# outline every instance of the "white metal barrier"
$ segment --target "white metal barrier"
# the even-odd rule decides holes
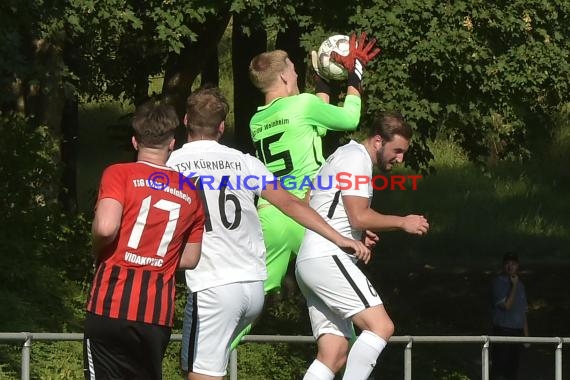
[[[390,339],[389,344],[405,344],[404,353],[404,380],[412,380],[412,351],[414,344],[431,343],[453,344],[462,343],[476,343],[481,344],[482,372],[482,380],[489,380],[489,347],[491,343],[506,344],[519,343],[550,344],[555,346],[554,351],[555,380],[562,380],[562,345],[570,343],[570,337],[519,337],[489,336],[483,335],[481,336],[395,336]],[[30,352],[33,341],[82,341],[83,333],[38,333],[22,332],[18,333],[0,332],[0,343],[11,342],[22,342],[21,380],[30,380]],[[309,336],[263,335],[249,335],[244,337],[243,342],[288,343],[315,343],[314,338]],[[237,349],[231,353],[229,369],[230,380],[237,380]],[[170,341],[181,341],[181,334],[173,334]]]

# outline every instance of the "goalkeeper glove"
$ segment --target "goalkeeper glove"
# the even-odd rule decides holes
[[[345,56],[339,54],[335,51],[331,52],[331,58],[348,70],[348,84],[354,87],[359,88],[365,66],[375,57],[380,53],[381,49],[375,46],[376,40],[375,38],[370,39],[366,44],[366,33],[362,32],[360,35],[357,44],[355,32],[350,36],[349,45],[349,53]]]
[[[311,53],[311,60],[312,66],[315,74],[315,93],[324,93],[330,96],[332,91],[328,81],[323,78],[320,74],[318,64],[318,56],[317,52],[313,50]]]

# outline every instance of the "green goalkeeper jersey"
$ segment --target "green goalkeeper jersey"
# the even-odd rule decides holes
[[[263,161],[270,172],[281,178],[284,187],[299,198],[303,198],[319,168],[324,161],[322,151],[322,138],[327,130],[346,131],[355,130],[359,122],[361,110],[361,100],[359,96],[347,95],[343,106],[336,106],[327,103],[315,95],[307,93],[274,99],[270,104],[259,107],[250,122],[250,130],[258,158]]]

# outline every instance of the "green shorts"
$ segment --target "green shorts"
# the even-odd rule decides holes
[[[291,259],[297,254],[304,236],[305,228],[284,214],[274,206],[268,205],[258,210],[259,217],[263,232],[266,250],[266,261],[268,276],[264,286],[265,293],[279,289],[287,271],[288,265]]]

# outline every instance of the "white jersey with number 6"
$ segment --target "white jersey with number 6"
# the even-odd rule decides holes
[[[167,165],[188,178],[192,177],[197,180],[196,187],[203,198],[203,205],[206,217],[202,246],[202,256],[196,268],[186,272],[186,281],[191,291],[195,292],[217,286],[238,282],[266,280],[265,250],[262,232],[255,204],[255,197],[260,195],[265,183],[273,181],[274,177],[257,158],[220,144],[212,140],[201,140],[188,143],[171,154]],[[185,186],[191,186],[190,181],[183,178],[180,182]]]
[[[321,177],[320,184],[326,184],[326,186],[316,186],[315,190],[311,190],[310,206],[318,212],[324,220],[343,236],[359,240],[362,235],[362,231],[353,229],[350,225],[347,213],[344,207],[342,196],[344,195],[364,197],[370,200],[372,198],[373,190],[370,180],[372,176],[372,162],[368,153],[363,145],[351,140],[349,143],[338,148],[326,161],[319,170],[317,177]],[[338,246],[314,232],[307,229],[298,255],[297,262],[312,258],[334,255],[346,255]],[[318,185],[319,181],[314,181]],[[354,256],[349,255],[355,260]]]

